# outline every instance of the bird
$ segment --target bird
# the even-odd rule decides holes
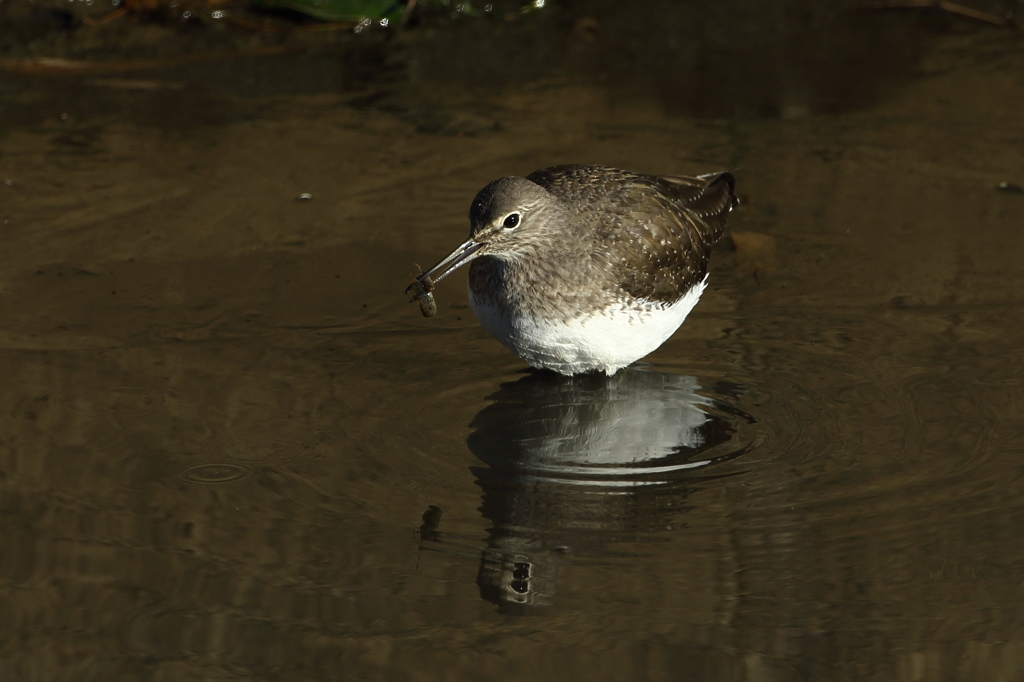
[[[419,274],[408,288],[427,316],[437,310],[432,298],[435,284],[459,267],[468,264],[469,303],[482,328],[533,367],[567,375],[600,372],[611,375],[657,349],[681,326],[707,285],[709,252],[724,230],[728,214],[738,203],[733,175],[727,171],[702,175],[653,175],[594,165],[563,165],[540,169],[526,176],[502,177],[487,184],[470,204],[470,237],[437,263]]]

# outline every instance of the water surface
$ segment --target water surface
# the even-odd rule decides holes
[[[28,680],[574,679],[623,680],[1017,679],[1024,674],[1024,552],[1017,537],[1024,517],[1024,260],[1024,154],[1024,56],[1011,35],[968,24],[923,27],[911,22],[884,35],[914,38],[891,73],[860,72],[845,100],[834,86],[867,49],[848,51],[826,24],[820,64],[804,44],[797,59],[764,46],[763,72],[780,76],[755,97],[737,80],[723,84],[721,99],[684,106],[685,94],[628,88],[571,70],[473,89],[456,72],[447,85],[429,76],[430,45],[406,76],[374,88],[333,67],[329,51],[172,66],[124,74],[0,74],[8,93],[0,142],[0,377],[0,624],[0,678]],[[659,174],[734,170],[743,202],[730,218],[731,231],[771,236],[755,248],[727,236],[712,256],[709,289],[681,331],[646,360],[614,377],[563,378],[531,371],[480,330],[466,304],[464,272],[438,285],[439,316],[425,320],[401,293],[410,276],[465,239],[469,200],[490,179],[565,162],[606,164]],[[736,37],[706,31],[705,64]]]

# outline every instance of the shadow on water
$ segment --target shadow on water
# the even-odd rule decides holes
[[[397,115],[423,133],[459,136],[491,133],[502,124],[490,98],[518,88],[576,83],[605,88],[617,99],[653,98],[669,113],[701,117],[799,118],[861,110],[905,89],[917,73],[929,38],[913,15],[868,11],[856,0],[765,3],[736,0],[707,4],[655,0],[641,4],[585,0],[553,6],[527,18],[465,20],[427,24],[423,29],[399,33],[377,30],[331,40],[313,35],[261,36],[220,31],[211,43],[198,31],[175,33],[172,27],[149,27],[153,45],[132,41],[104,26],[83,26],[34,39],[35,48],[86,60],[113,63],[114,70],[73,69],[46,73],[59,87],[39,88],[39,76],[7,73],[0,118],[17,127],[41,126],[63,114],[66,127],[127,122],[185,136],[235,123],[287,115],[287,99],[328,93],[368,115]],[[0,5],[0,46],[6,36],[10,55],[19,55],[18,40],[3,33],[18,22],[3,22],[5,6]]]
[[[666,541],[657,533],[686,527],[681,517],[694,503],[688,499],[711,481],[744,473],[735,467],[722,468],[756,446],[756,419],[726,403],[700,394],[695,377],[629,368],[611,377],[592,375],[564,377],[548,372],[531,372],[514,382],[504,384],[487,399],[493,401],[473,418],[467,444],[471,452],[487,466],[470,467],[484,496],[480,512],[491,524],[477,579],[482,597],[502,607],[503,612],[525,614],[552,604],[556,592],[559,564],[621,553],[608,547],[617,543]],[[434,515],[422,531],[424,540],[440,540]],[[733,385],[731,393],[743,390]]]
[[[555,78],[596,83],[627,96],[652,96],[671,112],[705,117],[744,116],[796,118],[814,114],[834,114],[868,107],[905,87],[912,80],[927,40],[914,16],[865,10],[863,3],[852,0],[825,2],[807,0],[767,3],[732,0],[710,3],[682,3],[670,0],[629,3],[606,0],[579,0],[535,24],[487,22],[454,30],[442,40],[414,39],[415,58],[408,69],[413,81],[435,88],[456,85],[481,91]]]

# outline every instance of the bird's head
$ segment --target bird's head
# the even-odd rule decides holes
[[[518,254],[543,240],[544,226],[558,221],[564,208],[561,200],[542,187],[524,177],[505,177],[491,182],[478,193],[470,208],[470,238],[442,260],[416,277],[419,282],[435,283],[459,267],[482,255],[490,255],[511,260]]]

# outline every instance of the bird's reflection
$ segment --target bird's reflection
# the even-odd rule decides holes
[[[571,557],[606,555],[609,543],[653,538],[652,533],[679,526],[678,516],[687,509],[687,497],[710,479],[737,473],[713,467],[742,454],[744,448],[730,444],[737,425],[751,418],[698,393],[698,382],[692,377],[630,368],[611,377],[592,375],[565,377],[538,371],[503,386],[488,398],[493,401],[473,419],[467,445],[485,466],[471,468],[483,493],[481,512],[491,523],[477,578],[482,597],[511,612],[529,612],[551,603],[559,566]]]

